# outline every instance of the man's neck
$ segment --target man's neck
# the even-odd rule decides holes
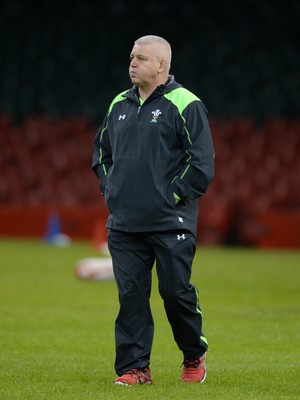
[[[139,96],[145,101],[156,89],[159,86],[166,83],[167,81],[167,79],[162,79],[164,80],[160,80],[155,83],[151,85],[143,86],[138,88],[139,92]]]
[[[140,87],[138,88],[139,92],[139,96],[145,101],[154,91],[157,87],[158,86],[148,86],[146,87]]]

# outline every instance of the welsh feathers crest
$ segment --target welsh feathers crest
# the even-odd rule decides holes
[[[160,114],[161,116],[162,112],[158,109],[154,110],[156,111],[152,111],[152,120],[149,122],[153,123],[157,123],[157,120]]]

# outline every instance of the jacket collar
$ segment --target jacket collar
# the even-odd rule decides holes
[[[152,99],[167,93],[175,89],[176,88],[183,86],[181,85],[175,81],[175,79],[174,75],[169,75],[167,82],[164,84],[162,84],[156,88],[148,98],[146,101],[147,101],[151,98]],[[132,88],[127,91],[123,96],[135,101],[138,99],[138,87],[135,85],[133,85]]]

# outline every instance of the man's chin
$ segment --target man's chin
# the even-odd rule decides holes
[[[135,76],[131,76],[130,78],[132,83],[136,85],[140,84],[139,83],[139,79]]]

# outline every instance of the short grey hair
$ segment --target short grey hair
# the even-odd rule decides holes
[[[147,35],[139,38],[133,43],[139,45],[145,44],[149,44],[158,43],[162,45],[165,51],[165,53],[169,67],[169,69],[171,64],[172,52],[171,47],[168,41],[163,38],[159,36],[153,35]]]

